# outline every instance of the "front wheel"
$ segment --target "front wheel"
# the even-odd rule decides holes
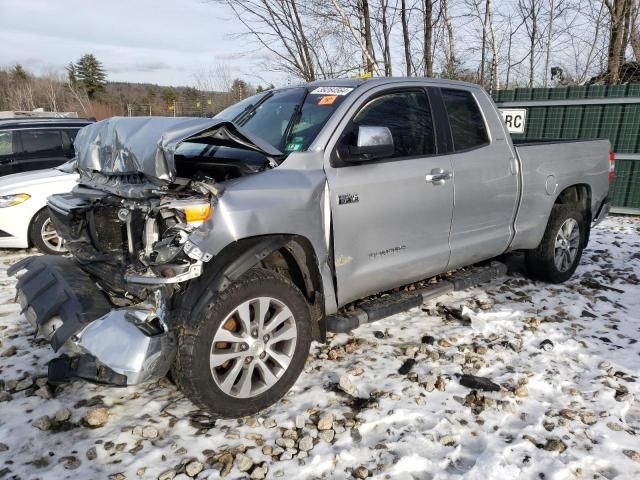
[[[581,211],[577,205],[569,204],[555,204],[553,208],[544,234],[540,244],[537,248],[526,252],[526,260],[529,273],[535,278],[553,283],[561,283],[569,279],[575,271],[580,261],[583,251],[586,226]]]
[[[178,335],[178,351],[172,373],[173,378],[187,396],[199,406],[223,417],[239,417],[253,414],[273,404],[286,394],[301,373],[309,351],[311,341],[310,312],[304,296],[290,280],[279,274],[266,270],[252,270],[222,292],[212,304],[202,306],[200,311],[193,311],[192,328],[181,328]]]

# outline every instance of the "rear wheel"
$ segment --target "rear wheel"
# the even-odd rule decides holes
[[[66,249],[64,245],[64,240],[58,235],[52,222],[47,207],[37,213],[32,220],[29,232],[29,236],[32,244],[36,247],[43,253],[48,254],[60,255],[66,253]]]
[[[586,226],[580,208],[574,204],[556,204],[553,208],[541,243],[536,250],[527,251],[526,258],[528,270],[533,277],[553,283],[561,283],[570,278],[576,270],[581,258],[586,230]]]
[[[303,369],[311,344],[310,312],[306,301],[298,288],[285,277],[267,270],[252,270],[219,295],[213,304],[201,306],[202,311],[194,311],[193,329],[182,328],[178,336],[178,351],[172,374],[175,381],[193,402],[213,413],[225,417],[238,417],[253,414],[277,402],[293,385]]]

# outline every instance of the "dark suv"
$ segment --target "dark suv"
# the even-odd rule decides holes
[[[91,123],[92,120],[72,118],[21,118],[17,119],[0,119],[0,176],[16,173],[48,168],[58,166],[74,157],[74,151],[73,142],[79,129]]]

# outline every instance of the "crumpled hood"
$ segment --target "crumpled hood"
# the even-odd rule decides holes
[[[78,170],[82,177],[91,178],[94,172],[98,172],[102,175],[129,175],[142,174],[155,185],[162,186],[174,181],[176,172],[174,154],[181,143],[188,141],[200,143],[241,146],[262,152],[269,156],[277,157],[283,155],[280,151],[258,137],[243,131],[231,122],[218,119],[171,117],[113,117],[108,119],[88,125],[80,130],[74,142]]]

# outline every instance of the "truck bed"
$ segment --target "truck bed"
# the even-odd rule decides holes
[[[608,185],[607,174],[609,167],[609,157],[610,145],[607,139],[589,140],[526,139],[513,141],[520,165],[521,192],[518,212],[515,223],[516,233],[510,249],[526,249],[535,248],[542,238],[547,221],[547,216],[559,194],[567,187],[578,184],[587,185],[591,198],[591,215],[595,215],[599,207],[608,194]]]

